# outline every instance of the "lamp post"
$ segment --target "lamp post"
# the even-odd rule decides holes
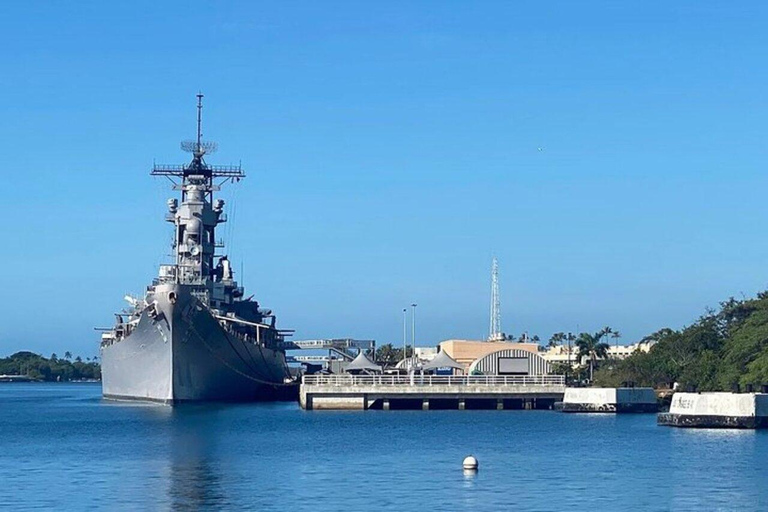
[[[574,338],[573,333],[568,332],[568,368],[565,372],[565,385],[568,386],[568,374],[570,374],[573,369],[573,366],[571,362],[571,355],[573,352],[573,348],[571,344]]]
[[[415,366],[415,357],[416,339],[415,335],[416,329],[415,331],[416,321],[416,308],[417,304],[413,303],[411,304],[412,312],[412,356],[414,359],[413,363]]]
[[[404,361],[407,357],[407,329],[406,325],[407,319],[406,320],[407,314],[407,309],[403,307],[402,313],[403,311],[403,359]]]

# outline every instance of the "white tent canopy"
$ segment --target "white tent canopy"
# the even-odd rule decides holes
[[[424,365],[423,370],[432,370],[440,368],[449,368],[458,369],[464,371],[465,369],[463,365],[459,363],[448,355],[445,351],[440,351],[433,359]]]
[[[366,357],[363,351],[361,349],[356,358],[347,365],[345,369],[346,372],[355,371],[382,371],[382,367],[376,364]]]

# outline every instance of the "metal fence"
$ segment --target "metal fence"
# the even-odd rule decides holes
[[[561,387],[565,386],[565,377],[561,375],[465,375],[461,376],[429,375],[417,375],[303,375],[303,384],[308,385],[345,386],[432,386],[436,385],[467,386],[491,386],[495,387],[508,386],[534,386]]]

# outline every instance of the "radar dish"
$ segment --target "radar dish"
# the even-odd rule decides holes
[[[180,146],[183,151],[190,153],[202,152],[204,154],[209,154],[214,153],[218,149],[218,145],[216,142],[208,141],[201,141],[198,145],[198,142],[193,140],[187,140],[181,142]]]

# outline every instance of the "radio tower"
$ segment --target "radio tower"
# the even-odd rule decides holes
[[[498,277],[498,260],[494,257],[492,262],[491,283],[490,325],[488,341],[503,341],[504,337],[501,328],[500,295]]]

